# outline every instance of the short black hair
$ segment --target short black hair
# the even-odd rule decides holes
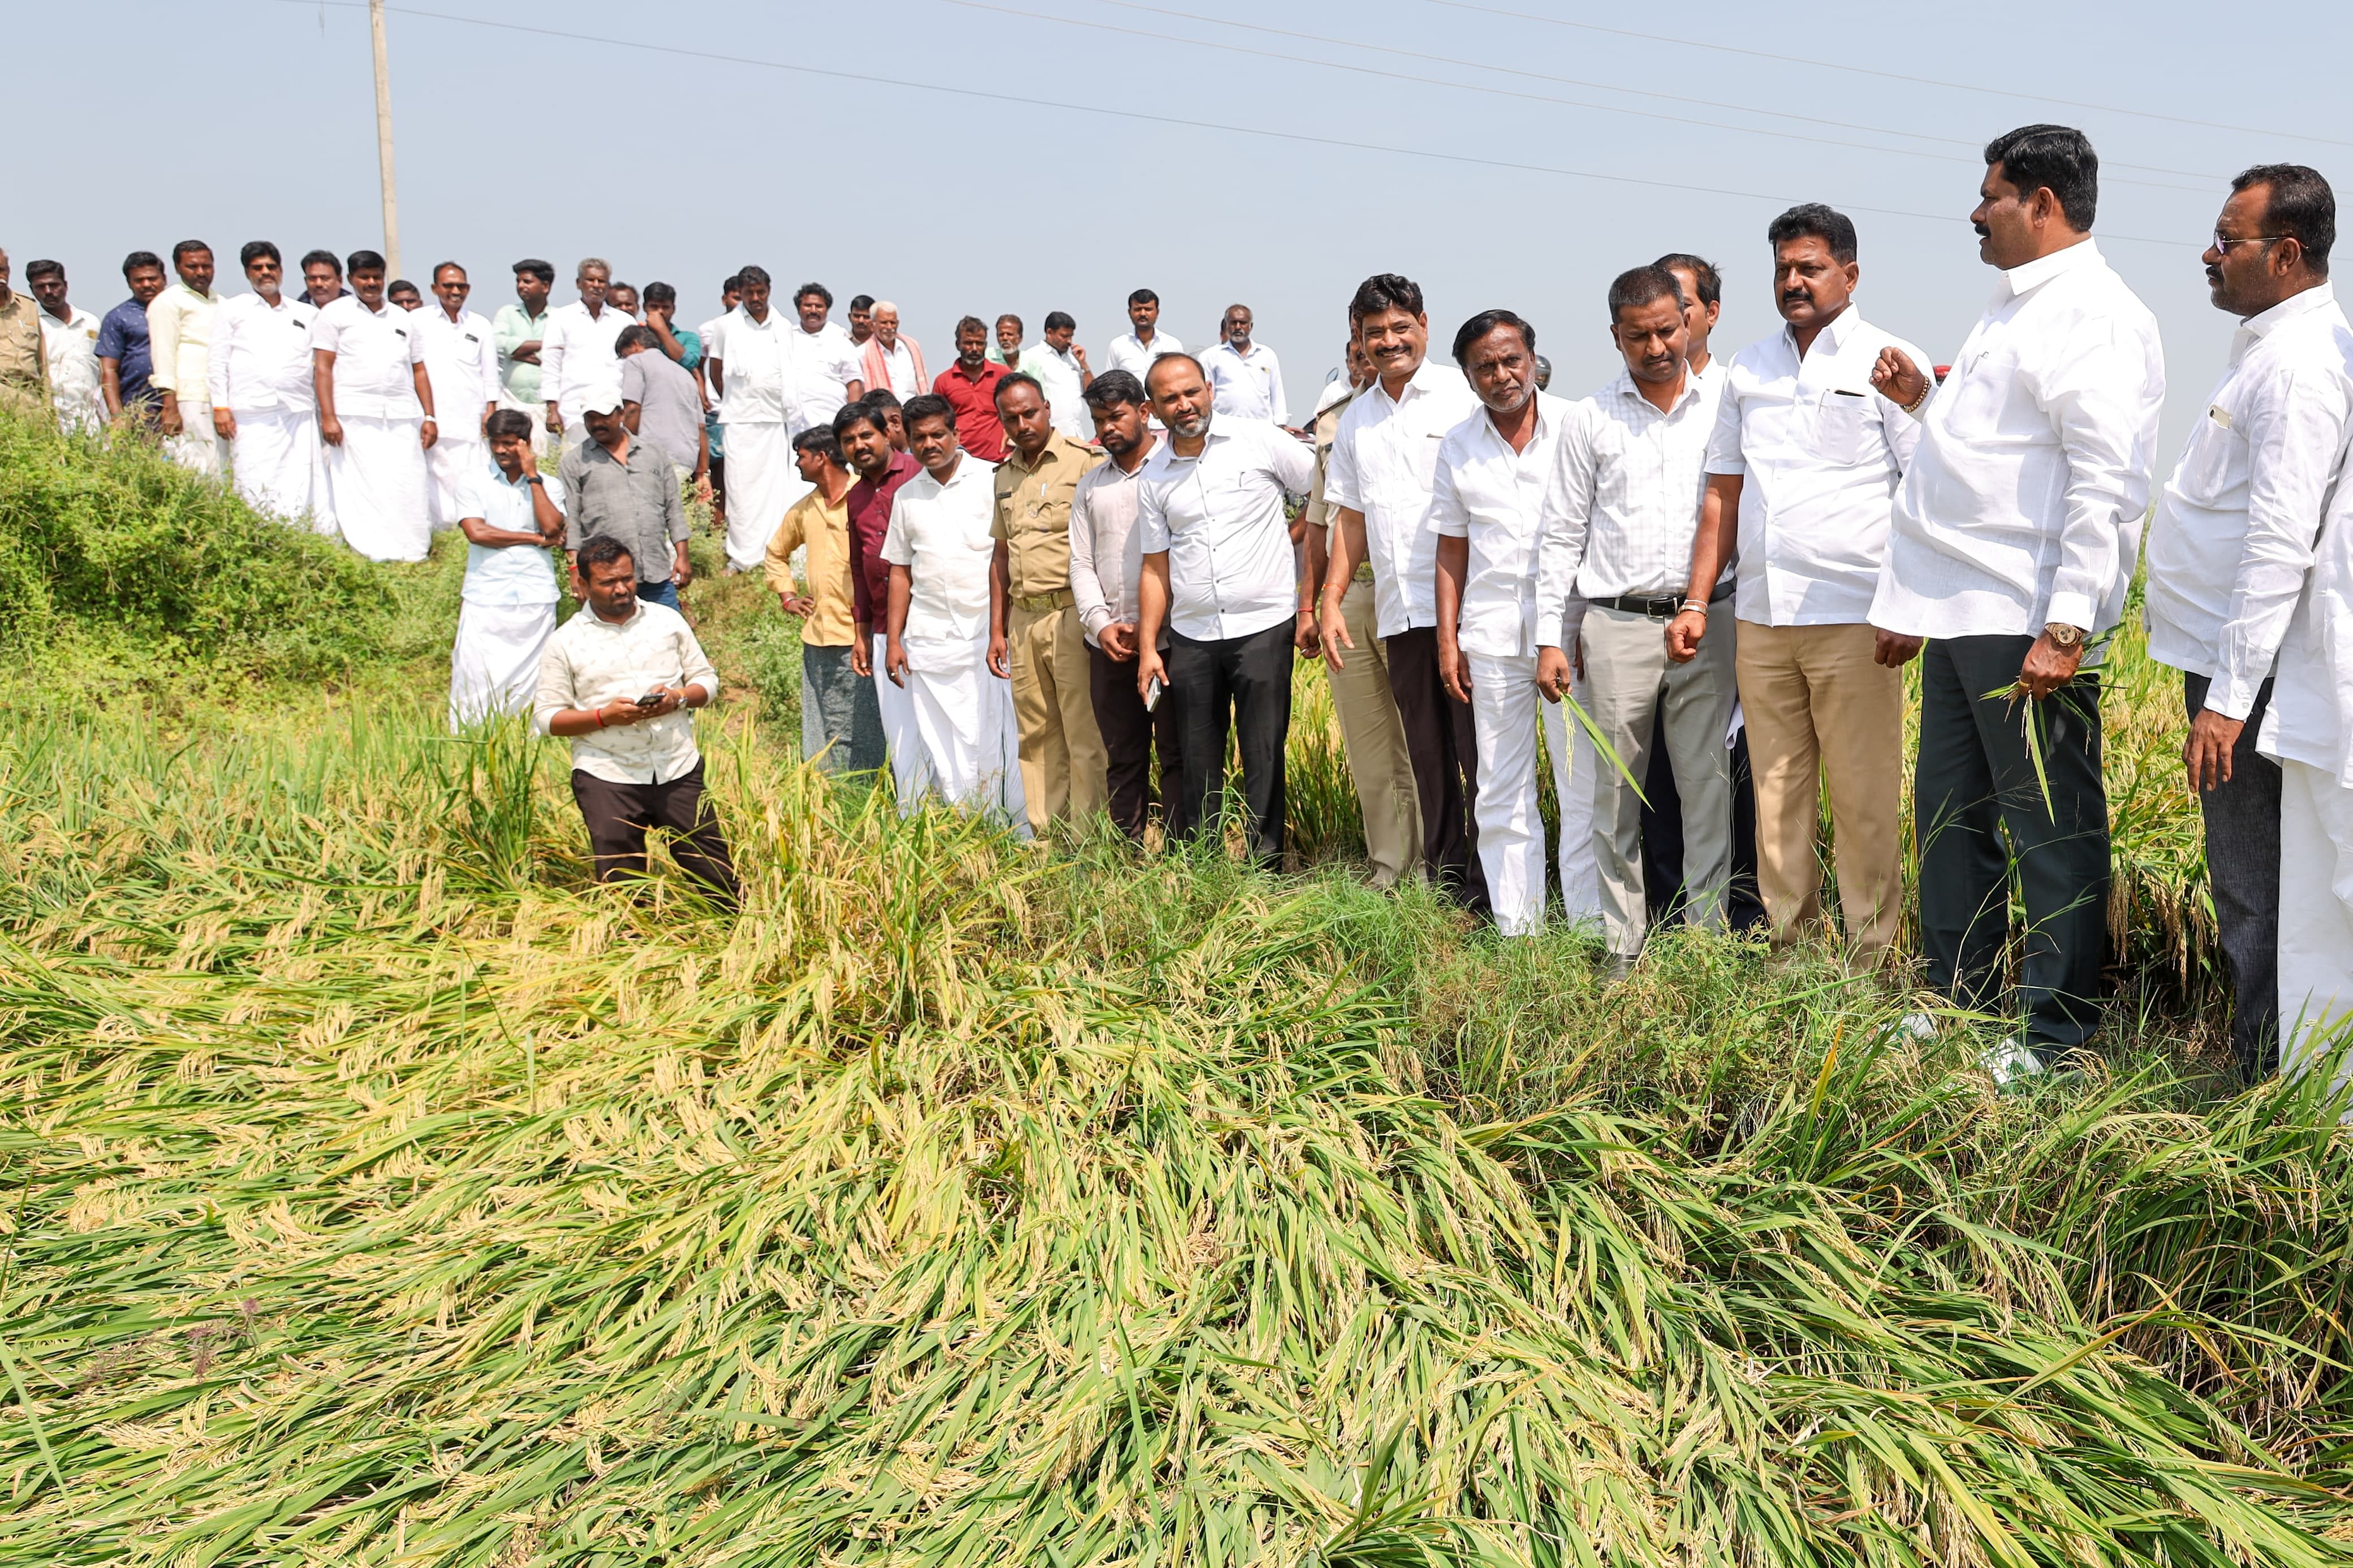
[[[879,411],[902,409],[902,402],[893,391],[887,387],[877,387],[868,392],[862,400],[871,405]]]
[[[1856,230],[1851,219],[1834,208],[1820,203],[1807,203],[1793,206],[1772,220],[1767,230],[1768,245],[1775,247],[1799,238],[1813,237],[1822,241],[1836,262],[1850,265],[1856,260],[1858,252]]]
[[[282,258],[278,247],[267,240],[253,240],[246,243],[239,251],[239,268],[249,268],[256,260],[265,258],[282,266]]]
[[[2231,184],[2234,195],[2257,185],[2267,185],[2264,228],[2272,234],[2298,240],[2307,268],[2315,276],[2327,277],[2335,235],[2335,205],[2332,187],[2316,170],[2297,163],[2256,164],[2242,172]]]
[[[132,271],[143,268],[152,268],[161,271],[164,269],[164,263],[154,252],[144,250],[134,250],[127,255],[122,264],[122,271],[126,279]]]
[[[660,303],[676,304],[676,291],[673,286],[666,282],[658,280],[648,284],[642,291],[641,300],[644,304],[650,305]]]
[[[1721,277],[1716,266],[1692,253],[1669,253],[1659,258],[1653,265],[1666,269],[1682,268],[1693,273],[1698,302],[1704,305],[1715,305],[1721,300]]]
[[[2000,167],[2003,178],[2026,198],[2041,188],[2050,188],[2069,225],[2082,233],[2091,230],[2096,216],[2099,161],[2087,137],[2080,130],[2053,124],[2035,124],[2014,130],[1992,140],[1983,151],[1987,167]]]
[[[852,297],[849,302],[848,309],[853,311],[871,310],[876,301],[873,296],[868,294],[860,293]]]
[[[634,347],[657,352],[662,351],[659,340],[651,329],[640,324],[633,324],[621,331],[616,338],[615,348],[616,354],[623,354]]]
[[[793,299],[796,305],[804,298],[813,294],[820,298],[828,311],[833,304],[834,299],[828,289],[821,283],[812,281],[805,283],[796,289]]]
[[[413,280],[403,278],[392,279],[386,284],[385,292],[387,297],[396,295],[404,291],[415,295],[421,300],[424,293]]]
[[[829,426],[836,441],[835,451],[841,451],[841,442],[851,426],[860,423],[870,424],[879,435],[887,435],[887,425],[882,416],[882,411],[870,396],[848,403],[834,415]]]
[[[792,446],[795,452],[816,451],[834,467],[847,467],[840,445],[830,425],[811,426],[793,437]]]
[[[917,422],[936,418],[944,420],[951,430],[955,428],[955,411],[953,405],[944,397],[934,394],[923,394],[907,400],[902,407],[902,423],[911,434]]]
[[[740,292],[743,287],[744,281],[742,274],[739,272],[730,275],[723,280],[722,290],[723,294],[729,292]]]
[[[1608,300],[1610,320],[1614,326],[1622,310],[1649,304],[1661,298],[1673,298],[1679,310],[1687,309],[1689,302],[1675,274],[1661,265],[1655,263],[1629,269],[1617,277],[1609,288]]]
[[[955,339],[960,339],[968,331],[980,332],[985,338],[990,334],[990,327],[975,315],[967,314],[958,321],[951,336]]]
[[[25,276],[28,283],[37,278],[54,275],[61,278],[65,275],[62,264],[55,259],[42,258],[30,262],[26,269]]]
[[[1076,325],[1074,318],[1068,313],[1060,310],[1049,311],[1044,319],[1042,331],[1049,331],[1066,329],[1075,331]]]
[[[527,258],[513,263],[512,272],[517,276],[531,276],[552,289],[555,280],[555,269],[551,262],[543,258]]]
[[[1038,392],[1041,401],[1047,401],[1045,390],[1037,378],[1025,372],[1014,371],[1001,377],[993,390],[993,401],[1000,404],[1008,390],[1016,386],[1027,386]]]
[[[1156,305],[1160,302],[1159,298],[1155,291],[1148,288],[1140,288],[1132,291],[1127,300],[1127,303],[1130,307],[1139,304],[1150,304]]]
[[[628,546],[618,538],[609,534],[600,534],[586,542],[578,552],[575,559],[578,571],[583,579],[587,579],[593,569],[622,561],[629,561],[634,570],[634,556]]]
[[[754,265],[748,265],[740,269],[735,279],[738,289],[745,289],[755,284],[772,287],[772,279],[765,269]]]
[[[351,253],[346,259],[345,269],[347,273],[356,273],[362,270],[373,270],[380,273],[386,270],[386,262],[382,255],[375,251],[362,249]]]
[[[1370,315],[1395,309],[1419,318],[1425,314],[1424,298],[1419,285],[1402,276],[1395,274],[1378,274],[1366,278],[1355,291],[1348,305],[1348,317],[1353,327]]]
[[[1123,369],[1113,369],[1096,374],[1082,395],[1082,403],[1092,409],[1107,409],[1114,405],[1145,405],[1149,402],[1144,386],[1132,372]]]
[[[1452,357],[1459,365],[1467,365],[1467,353],[1475,343],[1498,328],[1513,328],[1518,331],[1528,353],[1532,355],[1535,353],[1535,335],[1532,325],[1512,310],[1498,308],[1483,310],[1466,321],[1457,331],[1452,342]]]
[[[171,253],[173,261],[175,266],[185,255],[196,251],[202,251],[211,255],[212,247],[206,242],[195,239],[185,239],[174,245]]]
[[[530,416],[517,409],[501,408],[491,413],[485,423],[484,428],[486,439],[507,437],[528,439],[534,434],[534,426]]]
[[[323,264],[331,268],[339,279],[344,274],[342,260],[333,252],[322,248],[316,248],[302,256],[300,265],[301,269],[305,272],[313,265]]]

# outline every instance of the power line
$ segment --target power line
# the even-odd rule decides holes
[[[1211,121],[881,75],[857,72],[431,11],[410,6],[385,5],[387,14],[628,50],[634,54],[659,53],[683,58],[773,70],[871,86],[909,89],[1032,108],[1063,110],[1193,131],[1210,130],[1356,153],[1410,157],[1523,174],[1543,174],[1690,194],[1785,204],[1820,198],[1725,188],[1368,142],[1363,140]],[[1844,211],[1950,224],[1965,221],[1957,215],[1844,203]],[[369,0],[269,0],[273,4],[365,10]],[[2180,247],[2200,242],[2101,232],[2101,239]]]
[[[1334,37],[1143,4],[1143,0],[1094,0],[1095,4],[1204,23],[1234,29],[1553,83],[1704,108],[1712,108],[1870,134],[1894,136],[1968,149],[1970,163],[1977,163],[1984,141],[1864,124],[1807,114],[1567,77],[1483,61],[1463,59],[1358,39]],[[2103,169],[2125,169],[2218,182],[2228,177],[2211,173],[2103,160]],[[1620,105],[1588,105],[1606,112],[1643,113]],[[1683,123],[1714,125],[1718,122],[1681,120],[1673,116],[1656,116]],[[1868,150],[1909,153],[1914,150],[1893,147],[1873,147]],[[1722,126],[1738,132],[1755,133],[1749,126]]]
[[[1427,0],[1431,5],[1660,44],[1712,50],[1743,57],[1840,71],[1913,85],[1957,89],[2031,102],[2040,102],[2200,128],[2337,146],[2353,146],[2353,142],[2316,135],[2216,122],[2132,108],[1875,69],[1813,58],[1790,56],[1703,40],[1663,36],[1500,7],[1467,0]]]

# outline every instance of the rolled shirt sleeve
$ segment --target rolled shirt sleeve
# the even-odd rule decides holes
[[[1323,498],[1329,521],[1332,510],[1344,509],[1363,512],[1360,477],[1353,443],[1336,435],[1325,462],[1323,482]]]
[[[1587,405],[1579,405],[1563,432],[1539,512],[1536,560],[1536,646],[1567,648],[1581,627],[1583,605],[1575,590],[1584,555],[1594,496],[1595,469]]]
[[[2093,630],[2100,628],[2103,610],[2118,594],[2137,547],[2139,521],[2147,503],[2156,408],[2163,399],[2162,368],[2123,321],[2096,316],[2029,379],[2029,388],[2053,422],[2068,470],[2060,527],[2058,562],[2045,614],[2046,621]]]
[[[1706,448],[1704,472],[1710,476],[1745,477],[1747,471],[1741,444],[1742,405],[1736,389],[1737,383],[1728,383],[1719,402],[1716,420]]]
[[[1093,561],[1094,542],[1090,500],[1093,487],[1085,483],[1082,478],[1074,493],[1069,515],[1070,578],[1074,607],[1078,610],[1088,641],[1096,640],[1103,628],[1116,622],[1115,613],[1103,591]]]
[[[1294,496],[1304,494],[1312,488],[1315,467],[1312,447],[1271,425],[1262,426],[1271,471],[1286,491]]]
[[[543,647],[533,703],[533,721],[534,731],[543,736],[552,734],[551,722],[555,713],[579,706],[575,672],[566,644],[552,637]]]
[[[216,410],[231,408],[228,370],[230,358],[229,344],[245,312],[224,308],[216,310],[207,368],[207,401]]]
[[[721,686],[715,669],[702,649],[695,634],[681,616],[678,618],[677,638],[681,687],[699,684],[704,689],[710,703],[715,703],[721,693]]]

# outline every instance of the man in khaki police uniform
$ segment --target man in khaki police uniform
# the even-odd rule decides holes
[[[34,296],[10,288],[11,266],[5,250],[0,250],[0,405],[25,416],[46,421],[52,417],[49,383],[38,308]]]
[[[1078,481],[1101,456],[1054,429],[1043,388],[1025,372],[1005,375],[996,389],[996,405],[1007,435],[1008,455],[995,471],[989,669],[1012,680],[1022,781],[1030,826],[1041,836],[1055,817],[1085,820],[1107,805],[1107,754],[1094,717],[1083,625],[1070,587],[1070,510]]]
[[[1355,648],[1328,678],[1348,765],[1358,795],[1375,886],[1390,888],[1417,866],[1422,837],[1418,793],[1382,647],[1376,634],[1377,610],[1371,562],[1359,564],[1340,605]],[[1314,608],[1328,565],[1327,531],[1333,518],[1324,500],[1325,475],[1341,416],[1374,373],[1360,345],[1352,338],[1346,349],[1347,379],[1329,384],[1314,415],[1315,480],[1303,518],[1306,579],[1300,590],[1297,646],[1305,654],[1321,652]]]

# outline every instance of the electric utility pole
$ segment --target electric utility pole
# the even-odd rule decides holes
[[[386,53],[384,0],[369,0],[385,249],[390,278],[401,276],[401,269],[391,110]]]

